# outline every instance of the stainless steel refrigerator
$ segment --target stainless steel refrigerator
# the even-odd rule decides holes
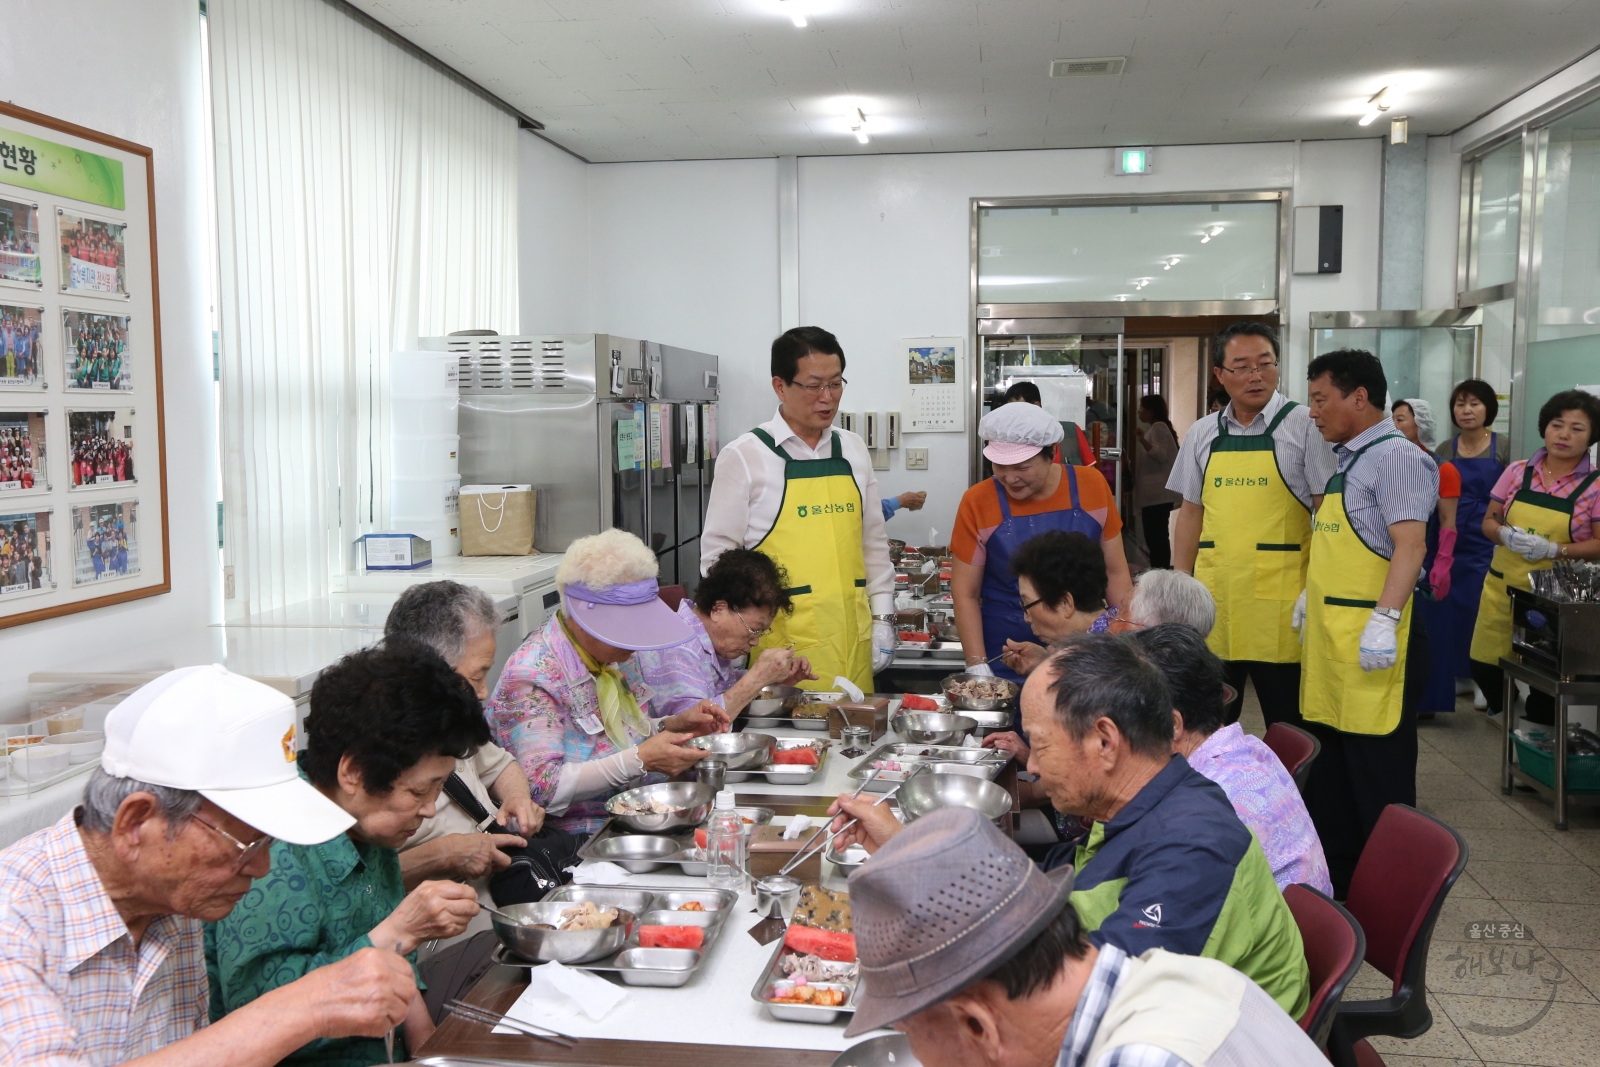
[[[462,484],[505,482],[532,483],[537,489],[535,543],[539,551],[563,552],[573,539],[613,527],[629,530],[650,545],[661,563],[661,584],[698,584],[699,538],[715,464],[718,357],[610,334],[531,336],[461,336],[427,339],[423,346],[458,354]]]

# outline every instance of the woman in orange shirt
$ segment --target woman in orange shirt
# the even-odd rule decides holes
[[[1020,646],[1035,639],[1023,611],[1017,580],[1010,570],[1011,557],[1029,538],[1047,531],[1080,532],[1100,543],[1105,557],[1111,608],[1123,608],[1133,585],[1121,539],[1122,524],[1112,490],[1098,469],[1057,464],[1050,459],[1063,435],[1061,424],[1041,408],[1025,403],[1012,403],[988,413],[978,428],[995,475],[967,489],[959,507],[950,549],[955,557],[951,586],[956,622],[969,672],[1019,678],[997,658],[1011,642]]]

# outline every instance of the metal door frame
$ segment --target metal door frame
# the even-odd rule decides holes
[[[1231,191],[1125,195],[1115,194],[1044,197],[969,198],[969,344],[973,371],[968,382],[972,426],[969,436],[969,484],[981,478],[981,442],[976,433],[983,412],[979,337],[1034,333],[1116,334],[1118,338],[1118,396],[1122,392],[1124,364],[1124,321],[1130,311],[1137,310],[1137,317],[1262,316],[1276,314],[1280,323],[1289,322],[1290,251],[1293,198],[1291,188]],[[1121,301],[1052,303],[980,304],[978,300],[979,212],[986,208],[1118,206],[1255,202],[1278,202],[1277,300],[1139,302],[1133,307]],[[1119,417],[1116,448],[1121,449],[1122,425]]]

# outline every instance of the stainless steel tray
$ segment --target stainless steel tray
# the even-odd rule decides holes
[[[964,660],[964,649],[959,641],[952,641],[936,640],[929,645],[926,655],[930,658],[939,659]]]
[[[924,764],[931,772],[942,773],[954,768],[956,773],[972,773],[993,780],[1010,760],[1010,754],[1001,750],[916,744],[908,742],[895,742],[881,745],[860,760],[848,773],[848,777],[859,781],[870,777],[873,763],[879,760],[890,759],[912,768]],[[885,792],[909,777],[915,769],[898,772],[887,771],[881,773],[866,786],[867,792]]]
[[[579,969],[617,975],[628,985],[678,987],[690,982],[731,915],[738,899],[737,894],[730,890],[614,887],[567,885],[552,891],[546,901],[591,901],[622,906],[640,903],[640,898],[648,898],[637,925],[697,925],[705,928],[703,949],[646,949],[639,947],[637,930],[616,954],[591,963],[569,965]],[[491,956],[494,963],[513,967],[530,968],[542,965],[521,959],[500,944]],[[689,901],[699,901],[707,910],[680,912],[676,908]]]
[[[833,987],[848,986],[849,992],[844,1005],[836,1008],[799,1004],[778,1004],[767,999],[766,994],[772,984],[783,977],[780,962],[784,955],[792,951],[780,940],[767,966],[761,973],[751,992],[752,999],[763,1005],[773,1018],[783,1021],[828,1024],[836,1022],[842,1015],[853,1014],[861,988],[858,975],[857,979],[843,982],[813,983]]]
[[[725,782],[738,783],[754,778],[761,778],[772,784],[807,785],[826,767],[831,745],[823,739],[777,738],[774,745],[774,749],[793,749],[807,747],[817,747],[819,758],[816,766],[768,764],[748,770],[725,772]],[[800,767],[790,771],[789,767]]]
[[[702,850],[696,847],[693,828],[663,834],[641,834],[629,829],[613,819],[609,820],[580,847],[576,855],[581,860],[618,862],[632,873],[647,873],[665,866],[677,866],[688,877],[706,877],[709,866]],[[604,851],[604,843],[615,838],[658,838],[673,841],[679,846],[677,852],[630,863],[596,853]],[[735,809],[745,817],[751,819],[750,830],[769,824],[775,815],[772,809],[762,807],[742,806]]]

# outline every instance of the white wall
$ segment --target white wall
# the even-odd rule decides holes
[[[590,320],[590,260],[588,174],[590,165],[526,131],[519,135],[519,250],[520,330],[525,333],[587,333],[598,329]]]
[[[894,410],[901,406],[896,347],[903,337],[968,334],[968,212],[970,197],[1293,188],[1296,203],[1345,205],[1344,273],[1292,279],[1289,295],[1290,347],[1285,386],[1302,395],[1310,311],[1376,308],[1382,159],[1380,138],[1302,144],[1283,143],[1159,148],[1156,173],[1142,178],[1114,178],[1106,149],[994,153],[813,157],[799,161],[800,320],[835,331],[849,359],[845,411]],[[717,353],[723,358],[723,439],[771,416],[767,350],[778,326],[777,164],[775,159],[591,165],[580,189],[570,158],[539,144],[524,150],[525,221],[523,330],[541,333],[577,319],[570,277],[551,278],[539,259],[578,262],[570,220],[581,215],[589,221],[587,329],[614,331]],[[963,434],[909,436],[906,443],[930,448],[930,471],[906,472],[900,450],[880,478],[887,493],[926,488],[929,508],[891,520],[891,533],[921,539],[931,525],[947,535],[967,476],[967,447]]]
[[[168,594],[1,631],[0,713],[13,711],[25,692],[30,670],[89,666],[108,643],[152,640],[181,629],[203,626],[221,616],[217,571],[215,453],[211,343],[206,323],[205,280],[203,129],[198,5],[192,0],[12,0],[6,6],[7,47],[0,50],[0,87],[13,104],[152,147],[154,155],[172,585]],[[64,76],[58,51],[46,43],[71,40],[77,53],[96,56],[93,78]]]

